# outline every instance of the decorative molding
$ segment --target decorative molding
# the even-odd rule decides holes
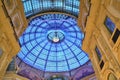
[[[11,15],[14,10],[15,9],[17,5],[16,0],[4,0],[4,3],[6,8],[9,15]]]
[[[106,6],[108,11],[110,12],[110,15],[111,13],[114,17],[119,18],[120,18],[120,4],[119,6],[120,2],[119,0],[110,0],[110,4],[109,4]]]
[[[15,31],[17,34],[18,35],[19,35],[21,31],[24,24],[22,18],[20,11],[17,12],[12,16],[11,17],[13,25],[14,25]]]

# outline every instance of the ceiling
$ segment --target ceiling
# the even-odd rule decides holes
[[[24,10],[27,17],[40,13],[47,12],[51,12],[55,11],[64,12],[71,14],[75,16],[78,16],[79,10],[80,0],[22,0],[24,6]]]
[[[77,25],[76,19],[74,17],[63,14],[43,14],[43,15],[33,18],[30,22],[28,27],[20,38],[21,50],[18,55],[24,62],[33,67],[37,69],[39,69],[43,71],[53,72],[57,72],[70,71],[81,66],[85,64],[89,59],[86,53],[81,49],[82,41],[84,37],[84,35],[80,29]]]

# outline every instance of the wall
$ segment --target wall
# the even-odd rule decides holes
[[[120,79],[120,46],[120,7],[120,1],[118,0],[91,0],[90,5],[91,3],[90,9],[89,16],[88,14],[86,25],[84,28],[85,37],[84,39],[82,48],[89,54],[90,59],[92,62],[95,71],[96,77],[97,75],[98,80],[108,80],[108,77],[110,73],[115,75],[117,79]],[[106,26],[105,23],[107,16],[112,21],[115,26],[114,31],[111,33]],[[98,55],[96,51],[96,46],[99,50],[100,55],[99,53]],[[110,22],[107,23],[111,26],[110,28],[112,27]],[[87,14],[83,12],[82,12],[82,14]],[[118,31],[117,33],[116,35],[116,31]],[[113,40],[114,38],[115,40],[115,41]],[[79,19],[78,22],[80,21]]]
[[[17,37],[21,37],[19,36],[23,33],[27,26],[27,21],[25,17],[24,10],[21,0],[3,0],[2,2],[5,8],[7,16],[8,16],[12,24],[12,25]]]
[[[79,7],[80,8],[80,12],[78,18],[78,25],[81,27],[82,31],[85,31],[86,23],[88,15],[89,17],[90,4],[91,6],[90,0],[80,0],[80,4],[81,3]]]
[[[17,73],[18,74],[25,77],[30,79],[33,80],[43,80],[41,79],[45,80],[43,79],[48,79],[52,76],[60,75],[65,77],[70,80],[72,79],[75,80],[79,80],[86,77],[87,76],[94,74],[94,72],[91,62],[89,61],[84,65],[79,68],[73,70],[68,72],[55,72],[57,73],[51,72],[45,72],[41,70],[36,69],[30,66],[25,63],[19,58],[17,56],[16,61],[17,66],[18,64]],[[90,76],[89,78],[91,78]]]
[[[9,64],[12,60],[13,57],[17,54],[20,49],[19,43],[18,41],[18,37],[22,34],[25,26],[27,26],[27,22],[24,15],[22,5],[20,1],[21,0],[0,0],[0,80],[2,80],[4,75],[6,74],[6,70]],[[23,21],[25,22],[20,22]],[[19,5],[19,9],[18,7]],[[23,29],[21,29],[22,27]]]

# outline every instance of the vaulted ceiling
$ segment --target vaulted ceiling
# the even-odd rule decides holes
[[[22,1],[24,5],[24,10],[27,17],[33,15],[34,15],[38,13],[46,12],[51,11],[49,12],[53,11],[51,12],[55,11],[64,12],[77,16],[78,16],[79,10],[80,0],[22,0]]]

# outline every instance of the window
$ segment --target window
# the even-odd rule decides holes
[[[79,7],[80,1],[78,0],[22,0],[24,7],[24,11],[27,17],[28,17],[35,14],[42,12],[51,11],[55,11],[66,12],[72,14],[76,16],[78,16],[79,11]]]
[[[98,60],[100,61],[102,56],[100,52],[100,51],[96,45],[95,50],[97,54]]]
[[[102,69],[104,65],[104,63],[102,59],[101,58],[102,56],[100,51],[98,47],[96,45],[95,50],[96,51],[99,62],[100,68]]]
[[[0,48],[0,58],[2,56],[3,52],[2,48]]]
[[[120,35],[120,32],[117,28],[112,38],[112,39],[115,44],[117,40]]]
[[[109,32],[112,34],[115,28],[115,25],[109,17],[106,17],[105,22],[104,23]]]
[[[100,63],[100,68],[102,69],[104,65],[103,59]]]

